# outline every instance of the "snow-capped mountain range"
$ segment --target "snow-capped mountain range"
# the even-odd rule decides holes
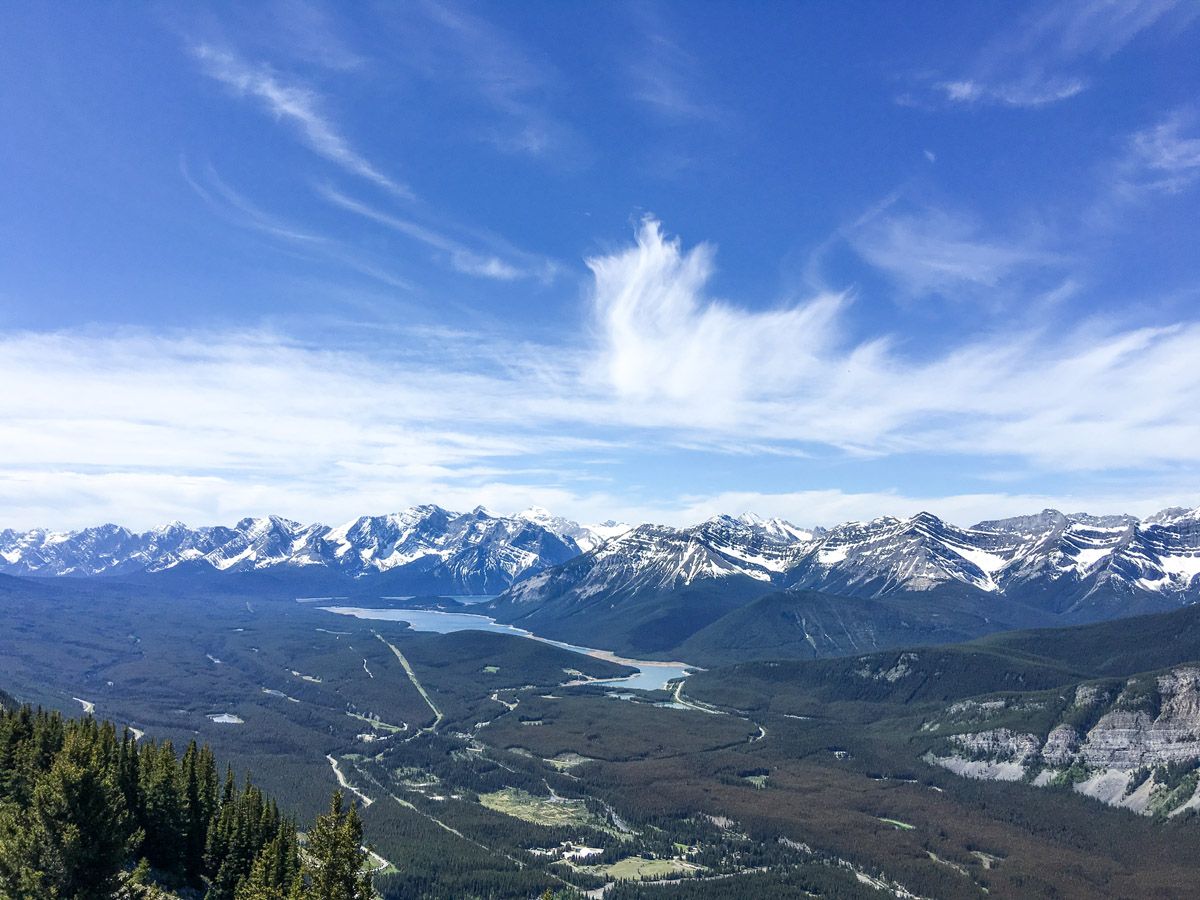
[[[601,525],[587,527],[536,508],[506,517],[479,508],[460,514],[428,504],[390,515],[361,517],[339,526],[305,525],[277,517],[247,518],[232,526],[189,528],[179,523],[139,533],[112,524],[65,533],[0,531],[0,573],[15,575],[123,575],[185,569],[237,572],[285,569],[332,572],[357,578],[389,572],[458,593],[492,593],[510,588],[507,599],[516,605],[569,594],[578,598],[663,591],[728,578],[758,582],[764,587],[799,588],[866,597],[958,586],[985,594],[1039,599],[1039,606],[1077,604],[1090,593],[1106,589],[1127,593],[1152,593],[1186,602],[1200,598],[1200,509],[1171,508],[1144,519],[1126,515],[1095,516],[1046,510],[1035,515],[987,521],[963,529],[928,513],[843,524],[831,529],[804,529],[778,519],[721,515],[693,527]]]
[[[479,507],[468,513],[453,513],[431,504],[388,515],[361,517],[336,527],[318,524],[306,525],[275,516],[243,519],[233,526],[189,528],[179,522],[141,533],[110,524],[71,532],[51,532],[39,529],[26,532],[0,531],[0,573],[31,576],[73,576],[124,575],[182,570],[232,572],[288,570],[335,573],[356,578],[387,572],[401,589],[445,591],[455,593],[493,593],[504,589],[522,576],[566,561],[624,529],[612,522],[594,529],[553,517],[537,508],[504,518]]]
[[[984,522],[962,529],[926,512],[907,518],[882,517],[868,522],[850,522],[831,529],[804,530],[778,520],[720,516],[691,528],[675,529],[646,525],[628,531],[569,564],[532,575],[514,585],[505,598],[515,604],[535,602],[547,596],[590,597],[673,590],[704,580],[735,577],[754,579],[767,585],[867,597],[959,586],[984,594],[1020,596],[1055,594],[1062,605],[1078,604],[1090,593],[1105,588],[1154,593],[1186,600],[1200,599],[1200,509],[1169,508],[1143,520],[1128,515],[1096,516],[1045,510],[1041,514]]]

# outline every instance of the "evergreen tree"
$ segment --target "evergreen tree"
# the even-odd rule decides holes
[[[344,810],[342,792],[338,791],[333,795],[329,812],[319,817],[309,834],[307,844],[309,883],[307,896],[313,900],[370,900],[375,896],[368,868],[368,855],[362,846],[363,834],[362,824],[354,804]]]
[[[137,841],[113,769],[104,765],[100,738],[94,726],[70,733],[45,776],[37,781],[25,827],[28,869],[38,874],[55,896],[77,900],[105,900],[113,895],[118,883],[118,876]]]
[[[186,880],[190,883],[198,883],[205,870],[205,855],[208,832],[216,807],[217,796],[215,763],[209,748],[199,748],[193,739],[185,752],[181,766],[181,792],[184,839],[183,867]]]
[[[65,720],[59,713],[0,708],[0,897],[4,900],[98,900],[127,895],[131,887],[153,877],[198,890],[206,888],[208,900],[354,900],[371,896],[368,879],[354,880],[361,867],[362,827],[355,810],[343,811],[339,794],[329,822],[323,816],[316,829],[323,864],[303,873],[295,823],[282,819],[277,806],[247,779],[239,789],[230,770],[222,788],[211,749],[191,743],[180,759],[169,742],[137,741],[127,729],[119,739],[114,726],[91,719]],[[139,855],[142,860],[132,874],[128,870]]]
[[[181,780],[178,760],[170,740],[157,746],[149,745],[144,747],[139,762],[139,790],[141,797],[141,823],[146,836],[141,850],[153,867],[176,879],[182,879],[185,872],[186,841],[185,835],[184,800],[180,789]]]
[[[275,838],[261,850],[252,867],[249,876],[240,882],[235,892],[235,900],[289,900],[298,882],[299,870],[295,827],[288,823],[278,829]],[[304,886],[299,881],[301,891]]]
[[[258,854],[276,837],[280,827],[279,815],[276,808],[267,802],[261,792],[247,781],[241,791],[234,789],[229,775],[223,796],[230,798],[222,803],[214,823],[209,831],[206,856],[211,882],[207,896],[211,900],[233,900],[238,885],[250,875]]]
[[[52,885],[48,874],[38,866],[43,855],[28,816],[15,805],[7,804],[0,807],[0,896],[10,900],[57,900],[59,894],[56,886]]]
[[[129,729],[125,729],[117,755],[117,782],[125,800],[127,809],[136,814],[142,806],[142,801],[139,786],[139,753],[136,739]]]

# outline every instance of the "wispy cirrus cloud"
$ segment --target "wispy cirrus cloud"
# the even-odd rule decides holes
[[[382,188],[402,201],[415,199],[410,189],[378,168],[352,145],[325,111],[326,101],[314,88],[283,75],[268,63],[252,63],[225,44],[197,43],[191,51],[209,76],[229,87],[236,95],[257,101],[275,119],[292,125],[309,148],[346,171]],[[528,279],[550,283],[560,269],[554,261],[521,250],[480,230],[469,230],[417,203],[411,206],[421,212],[404,216],[379,208],[323,183],[314,188],[323,200],[437,251],[436,261],[463,275],[505,283]],[[463,64],[458,70],[472,72],[499,106],[520,117],[522,106],[515,98],[539,84],[541,76],[482,21],[448,7],[430,5],[426,12],[462,44]],[[293,224],[255,204],[223,182],[209,166],[206,186],[191,177],[184,165],[184,177],[203,198],[226,213],[235,213],[239,223],[283,239],[320,244],[354,269],[396,287],[411,288],[411,282],[389,273],[389,264],[366,261],[363,254],[313,228]],[[283,33],[303,43],[314,39],[313,31],[326,18],[322,9],[305,2],[288,2],[282,6]],[[338,41],[322,65],[345,68],[361,66],[363,60]],[[437,226],[425,223],[421,218],[438,220]],[[446,231],[463,233],[466,237],[454,237]]]
[[[211,165],[204,165],[195,175],[184,157],[180,163],[180,171],[187,185],[221,217],[238,226],[251,229],[288,243],[306,256],[331,261],[392,287],[410,291],[415,289],[411,281],[395,272],[393,260],[372,259],[360,248],[312,228],[291,221],[264,209],[224,181]],[[549,283],[558,275],[558,268],[552,261],[524,253],[517,253],[511,259],[476,249],[412,220],[377,209],[326,184],[314,187],[319,197],[334,205],[437,251],[437,260],[457,272],[475,277],[504,282],[528,279]]]
[[[353,48],[340,34],[338,18],[326,4],[312,0],[273,0],[260,7],[246,7],[240,11],[246,15],[261,15],[267,22],[259,21],[246,30],[252,34],[256,31],[270,33],[274,38],[273,47],[297,60],[313,63],[334,71],[351,71],[361,69],[367,65],[367,59]]]
[[[262,209],[223,181],[211,165],[204,165],[202,177],[198,178],[194,175],[186,157],[181,155],[179,169],[183,179],[194,192],[212,208],[228,216],[239,224],[246,225],[273,236],[296,242],[318,244],[327,241],[324,237],[306,230]]]
[[[508,259],[472,248],[460,241],[419,223],[372,207],[328,185],[322,185],[317,188],[317,194],[333,205],[406,236],[439,252],[451,267],[464,274],[499,281],[513,281],[529,277],[547,281],[553,278],[556,268],[550,261],[523,254],[520,259]]]
[[[936,205],[902,202],[895,196],[876,207],[842,232],[847,242],[867,263],[887,274],[906,295],[916,297],[934,294],[954,298],[973,297],[985,291],[994,301],[999,295],[996,289],[1023,282],[1030,275],[1062,263],[1062,256],[1045,248],[1034,235],[1004,236],[984,228],[975,217]]]
[[[389,287],[409,292],[414,288],[412,282],[395,272],[390,263],[372,259],[360,250],[312,229],[308,229],[263,209],[224,181],[211,165],[202,166],[200,173],[194,174],[185,157],[180,158],[180,172],[187,185],[221,218],[239,227],[253,230],[277,239],[305,258],[332,262]]]
[[[1046,471],[1097,471],[1111,468],[1200,463],[1200,426],[1191,411],[1200,396],[1200,372],[1185,361],[1200,356],[1200,323],[1124,329],[1086,320],[1069,332],[1029,327],[962,341],[938,356],[919,361],[896,354],[886,333],[859,342],[847,339],[842,314],[849,300],[843,295],[823,295],[802,303],[757,312],[715,300],[705,295],[712,268],[712,249],[703,246],[684,252],[679,241],[666,239],[656,221],[644,223],[635,248],[589,262],[596,278],[595,308],[604,341],[593,370],[620,398],[610,419],[727,434],[754,434],[759,441],[791,441],[874,455],[915,451],[1002,455],[1022,459]]]
[[[549,63],[528,53],[517,38],[460,3],[421,1],[392,10],[392,32],[400,49],[395,62],[414,71],[441,90],[448,89],[479,103],[488,111],[475,133],[503,152],[557,160],[580,153],[582,139],[563,117],[552,112],[552,100],[565,80]]]
[[[1082,215],[1085,226],[1103,234],[1111,234],[1128,226],[1129,212],[1183,194],[1200,182],[1200,117],[1193,106],[1185,106],[1171,111],[1149,124],[1125,136],[1112,155],[1096,166],[1097,191]]]
[[[977,462],[981,474],[998,464],[1073,479],[1123,472],[1122,484],[1190,483],[1199,469],[1200,323],[1128,328],[1087,320],[1067,331],[1016,330],[965,340],[929,358],[916,359],[897,353],[887,332],[854,338],[844,321],[851,297],[832,293],[765,309],[708,295],[716,250],[705,245],[688,249],[647,219],[632,245],[592,259],[591,330],[567,345],[551,346],[469,333],[396,332],[387,352],[321,348],[272,332],[153,333],[9,332],[0,337],[0,445],[8,448],[0,465],[0,489],[25,511],[39,491],[47,493],[46,509],[112,510],[106,518],[151,517],[176,502],[206,519],[269,509],[302,518],[328,518],[431,500],[470,507],[481,501],[505,510],[534,501],[572,515],[683,520],[714,503],[748,505],[810,521],[900,510],[909,500],[945,513],[995,515],[1001,503],[887,493],[822,500],[811,492],[697,496],[628,487],[615,491],[596,480],[595,456],[617,461],[645,452],[728,453],[751,435],[761,447],[861,460],[922,452]],[[1085,504],[1084,492],[1037,499],[1037,505]],[[1142,501],[1170,493],[1146,489]]]
[[[713,99],[711,89],[704,87],[699,60],[674,37],[664,22],[648,8],[638,8],[638,19],[642,37],[641,46],[627,67],[632,97],[664,121],[674,124],[689,122],[724,123],[731,114]]]
[[[1180,28],[1198,15],[1200,6],[1180,0],[1115,0],[1099,3],[1088,0],[1057,0],[1047,4],[1035,4],[1032,10],[979,49],[972,61],[953,75],[935,74],[924,77],[920,91],[901,95],[899,102],[921,105],[936,101],[953,106],[991,105],[1030,108],[1045,106],[1074,97],[1089,88],[1095,69],[1141,35],[1168,23]]]
[[[692,423],[699,428],[734,426],[756,400],[790,395],[818,376],[824,350],[836,344],[838,315],[848,298],[830,293],[800,305],[756,313],[704,296],[714,269],[714,248],[703,244],[683,254],[680,243],[666,239],[658,222],[649,219],[641,224],[636,249],[587,260],[594,276],[593,313],[603,336],[600,375],[632,411],[643,407],[648,418],[658,414],[660,405],[680,403],[671,421]]]
[[[385,174],[357,150],[322,109],[324,102],[315,90],[296,81],[290,80],[265,63],[252,63],[245,60],[231,49],[201,42],[192,48],[192,52],[208,75],[226,86],[238,95],[255,100],[272,116],[293,126],[310,149],[352,174],[360,177],[400,197],[412,197],[409,188]]]
[[[1115,187],[1118,193],[1131,198],[1148,194],[1176,194],[1194,185],[1200,178],[1200,122],[1194,110],[1175,110],[1153,125],[1135,133],[1129,138],[1125,154],[1115,163]]]

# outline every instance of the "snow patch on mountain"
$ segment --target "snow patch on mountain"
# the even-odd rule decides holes
[[[522,519],[536,524],[564,538],[569,538],[584,552],[594,549],[607,541],[629,531],[634,526],[610,520],[597,524],[581,524],[565,518],[554,515],[544,508],[535,506],[514,514],[514,518]]]
[[[1172,507],[1141,520],[1127,515],[1102,516],[1046,510],[1034,515],[987,521],[963,529],[926,512],[906,518],[886,516],[866,522],[849,522],[827,530],[754,515],[718,515],[690,528],[615,523],[583,525],[536,507],[505,517],[479,507],[465,514],[425,505],[386,515],[363,516],[337,526],[305,525],[277,516],[244,519],[233,526],[189,528],[178,521],[140,534],[111,524],[70,532],[0,530],[0,574],[51,576],[123,575],[188,567],[229,572],[287,569],[335,572],[357,578],[377,574],[427,576],[424,582],[467,593],[500,591],[520,583],[522,599],[568,584],[576,595],[680,588],[701,579],[750,578],[768,587],[797,588],[867,597],[953,587],[1001,597],[1024,598],[1052,594],[1067,608],[1089,609],[1094,597],[1151,596],[1165,603],[1200,600],[1200,509]]]
[[[354,577],[404,570],[459,593],[500,591],[518,578],[578,556],[580,548],[570,537],[520,517],[496,517],[480,508],[462,515],[428,504],[388,515],[361,517],[334,527],[319,524],[305,525],[277,516],[242,519],[232,527],[221,526],[190,529],[179,522],[139,534],[110,524],[63,535],[41,531],[0,533],[1,572],[17,575],[107,575],[163,572],[185,565],[222,572],[263,571],[283,568],[326,570]]]

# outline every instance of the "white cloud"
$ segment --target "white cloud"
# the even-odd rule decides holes
[[[529,267],[525,268],[494,255],[479,252],[435,230],[414,222],[374,208],[327,186],[321,186],[317,193],[330,203],[406,236],[440,252],[451,267],[464,274],[501,281],[509,281],[532,277],[547,279],[554,267],[546,261],[531,261]]]
[[[909,497],[900,490],[869,495],[802,493],[726,495],[715,481],[700,499],[594,481],[597,455],[632,465],[652,446],[722,454],[743,446],[800,455],[809,450],[873,455],[931,453],[980,463],[977,475],[1018,462],[1035,475],[1071,474],[1076,484],[1111,473],[1129,483],[1192,482],[1200,466],[1200,324],[1123,329],[1092,322],[1061,333],[999,333],[966,343],[932,359],[912,360],[892,351],[884,334],[867,341],[850,340],[840,320],[851,298],[832,294],[764,310],[707,296],[715,252],[708,245],[686,250],[647,220],[632,246],[588,261],[594,274],[591,333],[565,346],[511,343],[490,335],[396,331],[387,348],[327,350],[264,332],[163,333],[8,333],[0,336],[0,486],[0,515],[6,523],[63,525],[111,518],[138,524],[179,517],[207,521],[262,511],[326,520],[428,501],[469,508],[480,502],[505,510],[535,503],[583,518],[694,519],[709,510],[752,507],[810,522],[910,509],[909,502],[958,519],[1050,505],[1085,505],[1084,492],[1016,500]],[[1095,491],[1115,507],[1144,511],[1129,498]],[[1156,490],[1154,503],[1179,502]]]
[[[1127,196],[1135,196],[1151,192],[1170,194],[1178,193],[1200,180],[1200,135],[1196,129],[1196,116],[1190,112],[1180,110],[1169,115],[1154,125],[1133,134],[1129,140],[1126,155],[1117,163],[1116,185],[1119,192]]]
[[[510,281],[526,277],[527,273],[504,261],[494,256],[481,256],[466,250],[460,250],[451,254],[451,261],[454,268],[462,273],[500,281]]]
[[[1099,186],[1096,197],[1083,214],[1083,221],[1097,232],[1104,233],[1129,227],[1129,212],[1140,205],[1181,194],[1200,182],[1200,120],[1194,107],[1186,106],[1171,111],[1153,123],[1126,136],[1117,152],[1097,167]]]
[[[1032,10],[980,49],[972,63],[959,76],[933,81],[932,86],[944,102],[961,105],[989,104],[1029,108],[1044,106],[1072,98],[1088,88],[1090,69],[1113,56],[1138,37],[1165,22],[1186,25],[1200,10],[1195,4],[1173,0],[1109,0],[1100,4],[1091,0],[1058,0],[1034,5]],[[904,95],[904,102],[912,102],[912,95]]]
[[[504,152],[559,160],[578,153],[582,140],[564,120],[552,112],[552,101],[564,83],[563,77],[542,58],[528,54],[519,41],[481,16],[473,14],[465,5],[449,2],[419,2],[395,6],[392,36],[398,48],[396,63],[413,69],[440,90],[450,89],[481,103],[487,110],[488,124],[477,130],[482,138]]]
[[[180,172],[185,181],[193,191],[215,210],[238,223],[277,237],[296,242],[318,244],[326,242],[324,238],[294,225],[261,209],[224,182],[210,165],[204,167],[203,181],[193,176],[186,158],[180,157]]]
[[[1018,275],[1023,275],[1056,262],[1056,256],[1035,245],[1029,237],[1004,241],[985,237],[980,227],[968,217],[933,207],[901,211],[890,203],[873,211],[848,230],[846,235],[851,245],[871,265],[887,273],[906,293],[917,296],[933,293],[956,297],[972,289],[994,289]]]
[[[658,20],[649,7],[637,7],[643,38],[641,49],[627,67],[633,97],[668,122],[698,121],[711,124],[725,122],[730,114],[712,99],[711,92],[701,85],[700,68],[697,59],[669,35],[664,23]]]
[[[334,71],[349,71],[363,68],[368,62],[339,36],[337,22],[324,5],[303,0],[275,0],[267,5],[240,8],[239,12],[250,17],[252,24],[246,30],[252,33],[277,31],[279,36],[273,41],[274,49],[309,64],[315,63]]]
[[[641,227],[635,249],[587,261],[595,277],[594,310],[604,337],[602,362],[607,379],[619,396],[632,403],[665,401],[685,404],[679,408],[686,421],[699,426],[724,423],[739,416],[740,405],[756,398],[747,396],[747,387],[754,384],[757,397],[786,396],[816,377],[823,360],[812,351],[827,348],[832,342],[837,312],[846,299],[837,295],[823,296],[801,306],[754,313],[705,298],[704,289],[712,273],[713,249],[704,244],[685,254],[679,242],[666,240],[657,221],[646,220]]]
[[[413,291],[413,284],[390,270],[389,265],[370,259],[361,251],[336,240],[294,224],[262,209],[222,180],[211,166],[205,166],[199,175],[194,176],[186,160],[181,158],[180,165],[181,175],[192,190],[222,218],[238,226],[254,230],[286,242],[292,253],[311,259],[320,259],[333,262],[390,288],[408,292]]]
[[[399,196],[412,197],[409,189],[386,175],[357,151],[321,110],[322,101],[316,92],[306,86],[289,82],[267,65],[252,65],[230,50],[208,44],[200,44],[193,48],[193,53],[202,64],[207,74],[226,85],[239,95],[256,99],[275,119],[287,121],[295,127],[306,144],[314,151],[349,172],[365,179]]]
[[[1200,325],[1120,330],[1089,322],[1067,333],[1000,333],[961,345],[940,357],[918,362],[894,354],[884,336],[856,344],[844,340],[839,315],[849,299],[840,295],[821,296],[797,305],[755,312],[713,300],[704,294],[712,269],[712,249],[702,246],[684,253],[679,242],[665,240],[656,222],[644,223],[635,248],[588,262],[596,277],[595,310],[603,344],[592,373],[617,392],[617,415],[627,422],[772,440],[831,445],[858,452],[932,451],[1016,456],[1051,470],[1068,471],[1200,462],[1200,422],[1192,413],[1200,396]]]
[[[750,512],[784,518],[799,525],[829,527],[849,521],[864,521],[886,515],[905,517],[926,510],[958,525],[1057,508],[1065,512],[1122,513],[1145,516],[1172,505],[1200,506],[1200,494],[1156,487],[1147,492],[1033,493],[910,494],[900,491],[805,490],[788,492],[728,491],[672,499],[632,498],[620,492],[583,492],[558,486],[520,484],[503,480],[504,473],[469,484],[361,479],[356,485],[298,481],[279,484],[211,476],[131,471],[85,472],[68,470],[26,471],[0,469],[0,527],[74,529],[111,521],[140,530],[178,520],[194,526],[232,523],[248,515],[277,514],[300,521],[338,524],[358,516],[397,511],[415,503],[434,502],[461,512],[479,505],[507,514],[538,505],[583,522],[616,521],[688,526],[722,513]]]
[[[1025,75],[1021,80],[990,84],[977,80],[967,80],[940,82],[936,85],[950,102],[966,104],[980,102],[988,102],[1017,107],[1037,107],[1068,99],[1084,91],[1087,85],[1081,78],[1050,77],[1038,72]]]
[[[24,333],[0,337],[0,374],[12,387],[0,401],[0,479],[4,522],[28,525],[41,521],[79,525],[100,518],[143,524],[177,517],[205,521],[270,509],[300,518],[349,516],[368,509],[383,511],[431,499],[454,505],[561,499],[554,483],[574,480],[559,457],[605,446],[599,440],[544,432],[550,412],[536,409],[536,394],[523,403],[518,383],[454,368],[455,358],[427,333],[411,355],[383,358],[325,351],[267,333],[155,334],[136,332],[119,335]]]
[[[323,100],[312,88],[287,80],[267,64],[251,64],[227,47],[202,42],[191,49],[208,75],[231,88],[236,94],[257,100],[274,118],[293,124],[309,147],[342,168],[404,199],[413,199],[409,188],[385,174],[355,149],[323,111]],[[410,219],[383,212],[326,185],[316,191],[327,201],[440,251],[441,262],[462,274],[499,281],[511,281],[528,278],[551,282],[559,269],[552,261],[523,252],[493,238],[490,242],[512,251],[505,254],[479,250],[436,229]],[[281,238],[317,241],[333,246],[338,242],[306,232],[261,210],[223,183],[209,167],[207,188],[193,179],[184,164],[183,175],[197,192],[216,207],[214,196],[239,214],[241,222]],[[527,91],[531,78],[504,75],[505,66],[519,65],[493,46],[492,74],[486,79],[499,104],[515,108],[515,101],[505,100],[510,94]],[[487,42],[488,34],[478,21],[439,7],[431,9],[431,14],[470,45]],[[311,29],[323,18],[320,10],[300,1],[285,6],[284,24],[295,18],[294,25],[311,38]],[[397,287],[411,288],[406,281],[389,275],[381,264],[363,265],[360,255],[342,247],[341,254],[355,269]],[[356,67],[362,62],[340,46],[330,49],[333,55],[326,65]],[[531,125],[522,132],[533,141]],[[478,58],[467,69],[479,70]]]

